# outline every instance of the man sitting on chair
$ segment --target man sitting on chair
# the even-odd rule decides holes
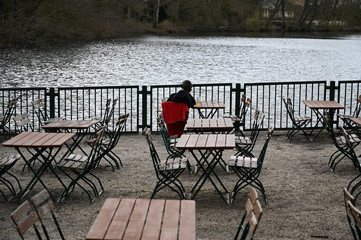
[[[162,103],[162,107],[164,120],[167,125],[167,128],[169,136],[178,135],[179,138],[183,133],[186,122],[188,118],[188,109],[193,107],[195,104],[195,100],[190,93],[192,88],[192,83],[188,80],[182,81],[181,87],[182,89],[176,93],[171,94],[167,101]]]

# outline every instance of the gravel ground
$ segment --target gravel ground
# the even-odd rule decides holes
[[[335,172],[330,172],[327,166],[328,159],[336,149],[327,135],[322,135],[313,143],[307,142],[303,136],[296,136],[291,144],[286,140],[285,133],[276,131],[271,139],[260,178],[264,185],[268,196],[268,205],[260,198],[264,213],[254,239],[353,239],[346,218],[342,190],[357,173],[348,159],[344,159],[337,167]],[[106,164],[99,166],[94,173],[101,178],[105,188],[104,194],[92,204],[85,194],[77,187],[66,200],[57,205],[56,214],[67,239],[83,239],[90,227],[106,198],[112,197],[125,198],[150,198],[156,180],[147,144],[143,136],[136,134],[125,134],[117,147],[116,151],[123,160],[124,167],[114,173]],[[196,198],[197,239],[233,239],[234,235],[243,212],[247,190],[243,190],[232,205],[226,205],[213,188],[210,182],[206,182]],[[9,216],[23,200],[15,199],[7,203],[0,195],[0,225],[0,239],[18,239],[17,233]],[[217,171],[228,189],[231,190],[237,178],[234,174],[225,172],[219,167]],[[19,177],[22,185],[26,184],[33,175],[29,172],[21,174],[23,162],[18,161],[12,172]],[[61,189],[55,177],[46,172],[43,179],[49,184],[50,190],[56,194],[60,194]],[[199,175],[184,172],[180,178],[189,192]],[[154,135],[153,139],[160,155],[165,157],[165,150],[160,135]],[[168,190],[164,190],[157,194],[155,198],[163,198],[176,199],[178,195]],[[263,144],[265,133],[262,133],[254,150],[255,155],[258,155]],[[15,153],[15,149],[0,146],[2,155]],[[25,198],[29,198],[41,190],[39,183]],[[234,150],[224,151],[224,160],[233,154]],[[0,185],[0,189],[5,191],[4,186]],[[193,165],[194,161],[188,153]]]

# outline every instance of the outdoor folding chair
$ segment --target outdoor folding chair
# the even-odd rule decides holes
[[[55,208],[55,206],[47,190],[44,189],[39,193],[34,196],[30,199],[30,202],[34,208],[37,215],[40,220],[42,227],[43,231],[46,235],[46,239],[52,239],[49,235],[49,230],[48,232],[44,224],[46,215],[50,212],[52,220],[56,227],[58,233],[61,239],[63,240],[65,239],[57,219],[53,211]]]
[[[245,207],[245,211],[242,218],[237,231],[234,239],[237,240],[253,239],[253,237],[255,233],[263,212],[260,202],[258,200],[258,196],[256,190],[253,188],[251,188],[248,199],[247,199]]]
[[[151,133],[149,129],[145,128],[143,132],[149,146],[151,157],[156,175],[158,180],[151,196],[151,199],[155,197],[155,194],[161,190],[166,187],[170,188],[172,191],[176,192],[181,199],[185,199],[185,190],[183,185],[178,178],[184,171],[187,167],[187,162],[188,162],[187,158],[183,157],[169,157],[165,160],[161,160],[152,141],[151,137]]]
[[[345,128],[348,127],[354,128],[353,124],[351,123],[350,118],[358,118],[360,116],[361,108],[361,95],[359,95],[357,99],[357,102],[354,110],[352,114],[353,115],[345,114],[337,114],[338,117],[344,122],[344,126]]]
[[[30,202],[27,200],[20,205],[16,210],[11,213],[11,218],[16,227],[17,232],[23,240],[26,234],[30,235],[29,230],[33,227],[36,238],[40,240],[45,239],[49,240],[52,239],[65,239],[59,225],[55,215],[52,211],[55,207],[53,203],[50,198],[49,194],[44,190],[32,198]],[[51,213],[54,224],[49,224],[46,217],[49,212]],[[53,230],[48,228],[55,224],[56,225],[57,233],[55,234]]]
[[[264,187],[262,183],[259,179],[268,145],[273,133],[273,129],[271,127],[268,131],[267,137],[260,154],[258,158],[241,156],[235,155],[231,157],[228,163],[227,168],[232,168],[239,178],[236,183],[231,194],[231,202],[234,201],[238,192],[247,186],[252,186],[261,192],[263,196],[265,202],[267,203],[267,199]]]
[[[100,179],[91,172],[98,165],[102,156],[100,148],[101,143],[104,130],[104,128],[100,128],[97,133],[95,137],[90,145],[91,149],[90,153],[87,155],[83,155],[71,154],[59,162],[56,166],[69,178],[70,182],[68,186],[64,190],[58,201],[59,202],[63,201],[67,195],[68,195],[72,192],[76,185],[80,187],[87,195],[90,201],[92,202],[103,193],[104,189]],[[82,179],[83,183],[91,188],[93,192],[94,198],[91,197],[91,193],[81,183]],[[94,178],[99,183],[100,191],[94,182],[89,178],[89,175]],[[66,171],[66,170],[70,170],[72,173],[72,175]]]
[[[348,201],[352,203],[355,207],[356,201],[356,200],[354,196],[345,188],[343,189],[344,195],[344,202],[346,210],[346,215],[348,223],[350,227],[352,233],[354,237],[354,239],[359,239],[357,236],[356,224],[354,219],[352,215],[351,209],[349,204],[347,204]]]
[[[254,157],[255,156],[251,153],[257,141],[259,135],[260,127],[262,126],[264,119],[264,115],[261,111],[257,110],[256,110],[255,114],[254,114],[251,133],[250,137],[240,136],[236,137],[236,148],[238,152],[235,154],[238,156]]]
[[[114,116],[114,113],[115,107],[118,101],[118,98],[117,98],[113,100],[111,99],[107,99],[105,107],[105,110],[101,117],[94,117],[90,119],[95,120],[100,120],[98,124],[96,124],[93,128],[96,130],[103,126],[106,126],[106,130],[108,130],[108,126]]]
[[[283,101],[285,105],[288,115],[292,122],[292,129],[290,129],[287,133],[287,138],[290,143],[295,134],[301,131],[307,139],[307,140],[312,141],[310,137],[311,133],[307,133],[304,128],[311,123],[311,117],[304,115],[295,115],[295,113],[291,98],[282,97]]]
[[[15,155],[12,155],[0,158],[0,180],[3,184],[5,186],[8,188],[12,196],[12,197],[8,199],[5,193],[1,190],[0,191],[0,192],[4,197],[6,201],[10,200],[11,199],[17,195],[18,193],[22,191],[22,188],[19,181],[17,177],[11,173],[10,174],[10,170],[20,158],[20,154]],[[14,186],[12,182],[6,178],[5,177],[6,174],[13,178],[16,182],[20,190],[16,191]]]
[[[347,146],[345,137],[343,135],[337,136],[334,131],[332,126],[329,123],[330,116],[327,112],[324,116],[324,121],[325,128],[329,134],[334,144],[337,149],[330,157],[328,164],[328,166],[332,172],[336,169],[335,168],[340,161],[346,157],[350,158],[352,160],[347,150],[348,146]],[[354,133],[350,136],[353,137],[349,140],[352,141],[353,147],[356,147],[361,141]]]
[[[0,116],[0,130],[4,136],[9,136],[11,133],[12,135],[12,130],[10,128],[10,121],[13,114],[16,108],[17,103],[19,99],[20,98],[15,98],[10,101],[7,107],[5,114],[2,116]]]
[[[231,118],[234,123],[233,122],[234,127],[234,131],[237,135],[238,133],[242,136],[244,136],[243,129],[239,128],[244,126],[246,113],[247,113],[251,104],[252,100],[251,98],[247,98],[247,96],[243,94],[240,103],[240,105],[238,111],[234,115],[228,114],[223,115],[223,117]]]
[[[119,117],[116,123],[116,127],[114,131],[108,133],[108,137],[103,138],[103,139],[100,146],[100,150],[102,157],[99,158],[103,161],[103,159],[109,163],[113,171],[120,168],[122,166],[123,166],[122,162],[120,158],[117,154],[113,152],[114,148],[116,147],[123,132],[125,127],[126,122],[130,114],[126,114]]]
[[[65,117],[61,117],[51,118],[48,116],[45,106],[45,102],[44,99],[37,99],[32,102],[33,110],[38,119],[40,127],[48,123],[65,119]]]
[[[355,142],[350,134],[342,127],[341,126],[342,133],[345,139],[346,145],[347,146],[345,149],[345,155],[347,155],[351,160],[355,168],[361,173],[361,164],[356,153],[354,149],[357,144],[360,144],[356,142]]]
[[[169,156],[167,157],[170,158],[185,157],[184,152],[186,151],[175,148],[176,140],[177,142],[178,137],[177,135],[172,137],[168,135],[168,131],[167,131],[166,127],[162,114],[160,114],[157,119],[158,124],[160,133],[167,152]],[[192,172],[191,165],[189,161],[187,161],[187,166],[188,172]]]
[[[354,234],[355,239],[361,239],[361,212],[351,201],[347,201],[346,203],[348,207],[349,208],[355,224],[355,236]]]

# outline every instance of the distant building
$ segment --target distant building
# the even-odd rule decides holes
[[[262,0],[261,9],[261,18],[266,19],[272,18],[273,19],[281,19],[283,14],[282,15],[282,11],[281,0]],[[289,1],[284,0],[284,17],[287,19],[293,19],[295,18],[295,14],[294,9],[304,5],[304,1],[299,0]]]

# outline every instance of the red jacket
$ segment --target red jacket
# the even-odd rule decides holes
[[[162,105],[163,117],[166,124],[171,124],[177,122],[185,122],[187,121],[188,113],[188,109],[189,109],[187,105],[183,103],[178,103],[167,101],[168,102],[163,102]]]
[[[179,138],[183,133],[184,129],[188,116],[188,109],[189,109],[187,105],[183,103],[178,103],[167,101],[168,102],[163,102],[162,105],[163,117],[166,124],[167,125],[168,135],[171,136],[177,135]]]

